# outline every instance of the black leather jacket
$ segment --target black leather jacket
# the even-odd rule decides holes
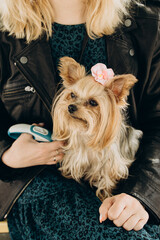
[[[160,0],[154,1],[147,1],[147,6],[140,6],[135,9],[134,14],[125,20],[124,25],[117,29],[116,33],[111,36],[106,36],[106,51],[108,62],[108,67],[112,67],[116,74],[131,73],[135,75],[139,81],[131,92],[129,99],[129,119],[131,124],[136,128],[141,129],[144,133],[140,148],[137,154],[137,158],[130,170],[131,177],[124,182],[119,187],[119,192],[125,192],[134,196],[140,200],[150,213],[156,223],[159,223],[160,213]],[[13,141],[7,135],[7,130],[12,124],[19,123],[45,122],[45,126],[51,130],[52,126],[50,111],[56,88],[54,66],[51,54],[50,46],[45,36],[27,45],[24,39],[16,39],[6,33],[1,32],[0,35],[0,157],[6,149],[10,147]],[[36,175],[43,170],[45,166],[32,167],[23,169],[13,169],[6,166],[1,162],[0,167],[0,219],[5,218],[16,200]]]

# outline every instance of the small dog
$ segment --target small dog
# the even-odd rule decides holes
[[[138,81],[132,74],[114,76],[113,70],[108,68],[103,64],[97,64],[91,69],[92,75],[87,75],[84,67],[78,63],[73,59],[69,57],[64,57],[60,59],[59,71],[63,82],[64,87],[55,99],[52,110],[53,124],[53,140],[66,141],[65,151],[65,155],[63,159],[60,163],[60,170],[63,176],[74,179],[79,182],[82,179],[89,181],[90,185],[96,187],[96,195],[102,200],[107,197],[112,196],[112,192],[119,180],[128,177],[129,172],[129,168],[135,158],[135,154],[139,146],[139,141],[142,136],[142,132],[126,125],[123,113],[127,106],[126,99],[132,86]]]

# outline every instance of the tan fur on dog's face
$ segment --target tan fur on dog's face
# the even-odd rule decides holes
[[[129,93],[130,88],[132,87],[137,80],[133,75],[121,75],[115,77],[104,86],[95,81],[91,75],[86,76],[84,67],[71,58],[67,57],[62,57],[59,68],[60,74],[63,80],[63,84],[65,88],[57,98],[52,112],[54,125],[53,128],[54,137],[57,139],[69,139],[71,134],[71,133],[79,131],[80,134],[86,135],[87,144],[92,148],[102,149],[106,146],[111,144],[120,129],[121,119],[120,109],[126,105],[125,99]]]

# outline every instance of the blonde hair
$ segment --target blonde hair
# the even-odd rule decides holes
[[[54,21],[54,16],[53,9],[51,6],[50,0],[0,0],[0,16],[1,30],[6,31],[18,38],[26,38],[27,42],[29,42],[38,38],[45,32],[48,37],[52,35],[52,24]],[[86,27],[89,37],[100,37],[105,34],[108,35],[112,34],[117,26],[122,22],[123,16],[128,14],[131,0],[86,0]]]

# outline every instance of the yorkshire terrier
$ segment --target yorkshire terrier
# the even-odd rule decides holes
[[[135,155],[139,146],[140,139],[142,136],[142,132],[131,127],[126,124],[125,115],[124,113],[128,104],[126,101],[129,91],[138,80],[133,75],[127,74],[114,76],[113,70],[108,68],[103,64],[99,63],[92,67],[90,75],[86,74],[85,67],[76,62],[75,60],[69,57],[62,57],[60,61],[59,69],[60,75],[63,81],[63,88],[56,98],[54,102],[52,110],[53,124],[53,140],[66,141],[65,150],[65,154],[63,159],[60,163],[59,169],[63,176],[80,181],[81,179],[89,181],[90,185],[97,188],[96,195],[102,200],[107,197],[112,196],[112,192],[115,188],[120,179],[124,179],[128,177],[129,173],[129,168],[135,159]]]

